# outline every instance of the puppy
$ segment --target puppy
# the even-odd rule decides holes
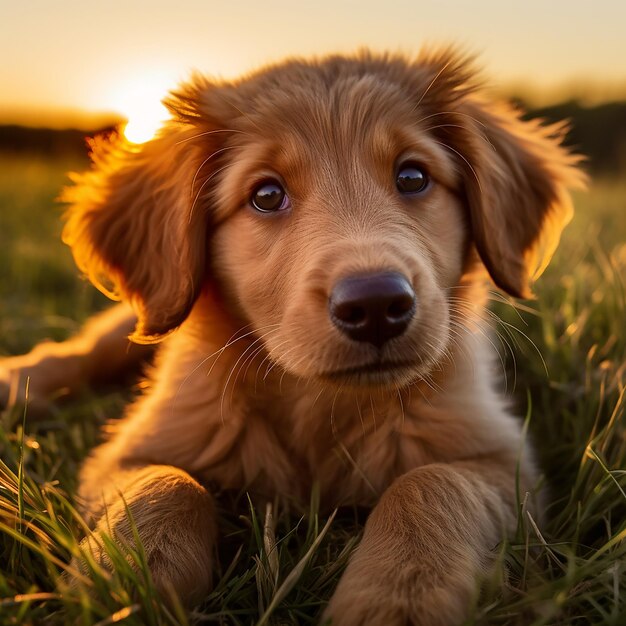
[[[530,297],[530,281],[543,271],[572,212],[568,189],[582,184],[577,158],[561,146],[564,128],[521,120],[512,109],[485,101],[469,62],[448,50],[421,54],[416,60],[369,54],[282,63],[231,83],[196,77],[166,101],[173,116],[155,139],[139,147],[116,138],[95,142],[92,167],[64,195],[70,205],[64,235],[81,270],[102,290],[131,304],[137,319],[131,339],[140,345],[162,341],[148,388],[84,464],[79,495],[96,530],[133,541],[125,506],[129,506],[158,586],[172,585],[190,603],[210,590],[213,547],[218,538],[213,489],[247,490],[257,498],[304,499],[317,482],[326,508],[349,504],[373,507],[362,537],[324,615],[338,625],[450,625],[462,622],[479,578],[489,568],[492,550],[515,525],[518,503],[535,483],[536,471],[527,449],[523,454],[520,422],[511,416],[493,375],[492,350],[483,318],[488,274],[495,285],[514,297]],[[123,313],[124,322],[101,334],[119,339],[132,314]]]

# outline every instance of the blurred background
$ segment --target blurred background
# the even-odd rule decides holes
[[[626,99],[626,4],[617,0],[558,0],[503,3],[496,0],[390,0],[322,0],[296,3],[285,0],[215,2],[204,0],[179,0],[175,3],[158,0],[114,0],[105,4],[87,0],[66,0],[60,4],[45,0],[18,3],[0,3],[0,53],[4,61],[0,66],[0,123],[4,125],[2,146],[34,148],[38,135],[8,130],[5,125],[88,131],[128,120],[128,136],[139,141],[147,139],[165,113],[159,102],[167,91],[196,70],[227,79],[289,56],[353,51],[363,46],[415,54],[422,46],[448,42],[477,55],[494,93],[517,99],[547,116],[570,115],[576,124],[572,140],[592,156],[592,165],[608,169],[624,166],[623,134],[624,118],[617,103]],[[55,134],[40,133],[41,143],[53,148]],[[71,133],[57,139],[71,144]]]

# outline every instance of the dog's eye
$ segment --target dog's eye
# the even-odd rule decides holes
[[[277,181],[271,180],[264,182],[255,189],[251,196],[250,202],[255,209],[264,213],[274,212],[284,210],[289,207],[289,199],[284,189]]]
[[[421,192],[425,190],[429,183],[428,176],[422,167],[415,163],[409,162],[401,165],[396,176],[396,185],[398,190],[404,194],[413,194]]]

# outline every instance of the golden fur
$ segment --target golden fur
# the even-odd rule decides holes
[[[519,462],[522,493],[532,489],[537,475],[528,451],[520,457],[522,429],[495,388],[491,349],[483,314],[486,298],[484,267],[498,286],[513,296],[529,296],[531,280],[545,267],[572,212],[567,189],[582,182],[576,159],[560,146],[564,129],[521,120],[514,110],[485,101],[469,64],[449,51],[422,54],[417,60],[368,54],[280,64],[234,82],[213,82],[198,77],[169,98],[173,118],[154,140],[138,148],[115,138],[94,144],[94,166],[65,195],[70,204],[64,236],[79,266],[98,287],[129,302],[138,314],[133,341],[148,344],[168,336],[158,354],[149,387],[86,462],[81,475],[80,496],[96,528],[130,539],[121,491],[131,509],[158,585],[172,584],[189,601],[209,590],[216,523],[209,485],[249,491],[259,498],[304,499],[317,482],[326,508],[352,503],[373,507],[364,535],[325,613],[336,625],[456,624],[462,621],[479,577],[489,568],[491,551],[516,522],[515,473]],[[328,318],[329,291],[342,277],[384,269],[408,276],[417,297],[417,312],[405,333],[378,348],[343,336]],[[249,206],[250,193],[268,175],[283,182],[293,207],[283,215],[258,215]],[[425,165],[433,182],[427,193],[407,198],[394,185],[394,168],[407,157]],[[378,360],[402,364],[379,372],[361,368]]]

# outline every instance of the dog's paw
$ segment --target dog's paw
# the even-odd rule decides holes
[[[324,614],[321,624],[331,626],[458,626],[463,623],[466,616],[459,606],[456,598],[437,600],[437,593],[428,600],[418,597],[407,599],[398,597],[396,589],[382,587],[352,596],[340,597],[334,596]]]
[[[176,601],[191,606],[202,599],[211,589],[211,570],[209,558],[210,552],[197,559],[183,559],[176,555],[172,545],[143,547],[144,557],[139,558],[136,548],[133,544],[118,536],[112,537],[106,532],[108,539],[104,538],[102,533],[97,530],[82,540],[80,547],[81,556],[72,560],[72,570],[82,576],[93,577],[95,567],[108,576],[116,570],[118,575],[124,577],[126,572],[134,572],[131,576],[137,575],[141,578],[148,579],[162,598],[166,601],[176,598]],[[66,581],[73,585],[76,581],[68,574]]]
[[[40,417],[48,415],[52,398],[63,395],[65,380],[72,375],[71,369],[65,361],[46,354],[46,344],[42,344],[39,348],[28,354],[0,359],[0,410],[26,406],[30,417]]]
[[[33,381],[40,378],[37,372],[36,364],[27,362],[26,357],[8,357],[0,360],[0,409],[6,409],[18,405],[22,405],[33,402],[38,405],[40,396],[38,384]]]
[[[92,497],[89,515],[96,514],[98,519],[88,519],[96,528],[81,544],[83,555],[106,570],[115,570],[122,575],[129,568],[150,578],[165,600],[174,592],[182,603],[189,606],[203,598],[211,590],[213,557],[216,535],[216,518],[212,499],[206,490],[190,476],[181,470],[167,466],[146,466],[141,468],[111,470],[113,479],[109,485],[104,478],[104,498],[109,501],[105,509],[98,510],[98,488],[93,480],[86,481],[84,471],[81,499],[86,505]]]
[[[399,578],[397,572],[390,571],[382,572],[376,563],[371,563],[371,570],[366,574],[347,571],[341,580],[324,613],[321,624],[332,626],[459,626],[466,618],[471,596],[474,590],[474,585],[471,581],[451,580],[443,581],[423,580],[419,577]]]
[[[406,607],[397,606],[390,595],[390,590],[382,588],[378,589],[369,589],[353,595],[348,595],[341,593],[335,593],[323,615],[321,626],[404,626],[415,623],[410,621]]]

